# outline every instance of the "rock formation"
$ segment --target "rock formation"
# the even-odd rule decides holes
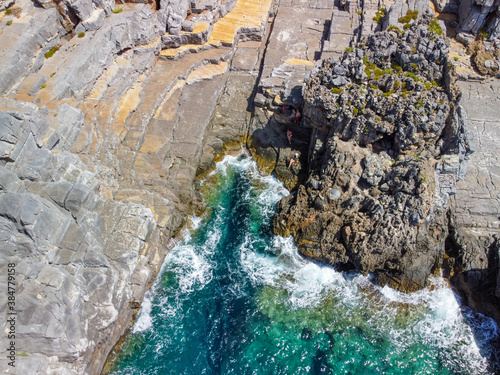
[[[435,166],[439,159],[449,159],[445,154],[458,152],[459,131],[455,110],[458,94],[454,86],[453,69],[448,67],[447,48],[443,40],[425,24],[414,25],[403,32],[396,28],[369,36],[364,47],[349,48],[340,59],[325,60],[314,69],[304,91],[304,123],[312,127],[314,132],[307,183],[279,204],[279,214],[275,219],[275,230],[282,235],[294,234],[302,254],[334,265],[343,264],[352,266],[364,273],[377,273],[379,283],[388,283],[395,288],[410,291],[424,287],[431,272],[441,265],[447,233],[446,207],[435,199],[436,185]]]
[[[44,374],[99,374],[110,351],[130,326],[148,287],[153,281],[175,237],[191,212],[203,210],[203,204],[197,197],[194,181],[197,173],[202,174],[227,147],[239,147],[246,131],[247,101],[253,90],[261,40],[267,24],[270,1],[243,1],[228,14],[234,3],[220,3],[210,11],[203,11],[207,1],[192,11],[190,20],[178,34],[165,31],[160,13],[147,4],[125,4],[92,26],[84,19],[88,4],[72,4],[80,8],[81,21],[68,33],[66,20],[61,18],[59,6],[34,7],[31,1],[17,0],[16,10],[1,15],[12,23],[5,26],[0,37],[2,79],[0,105],[0,268],[5,275],[9,264],[15,264],[17,329],[15,341],[17,373]],[[1,279],[1,299],[7,301],[7,279]],[[5,356],[8,339],[4,334],[0,339]],[[1,371],[11,369],[6,361],[0,361]],[[236,108],[226,120],[218,116]],[[7,305],[1,304],[1,314],[6,317]],[[211,121],[218,101],[217,120]],[[238,106],[227,99],[239,98]],[[228,61],[235,67],[230,71]]]
[[[474,300],[478,287],[498,276],[497,241],[488,234],[474,237],[475,230],[498,230],[498,199],[490,193],[496,181],[494,152],[485,167],[476,160],[456,188],[456,175],[465,173],[460,162],[468,155],[461,134],[459,95],[453,84],[455,61],[448,58],[446,44],[419,20],[430,12],[423,1],[394,5],[355,0],[344,6],[333,0],[283,1],[257,0],[221,1],[132,1],[121,5],[111,1],[2,1],[0,70],[0,269],[5,276],[8,264],[16,264],[16,372],[39,374],[99,374],[111,349],[130,326],[148,286],[152,282],[188,215],[204,209],[196,191],[196,177],[204,175],[227,150],[239,150],[245,141],[264,172],[272,172],[297,192],[283,201],[276,226],[282,234],[294,233],[303,252],[330,263],[350,263],[365,272],[379,271],[380,281],[409,291],[422,286],[431,268],[442,265],[456,276],[457,284],[474,286],[468,293],[470,305],[487,306]],[[475,112],[464,102],[464,115],[479,138],[477,155],[488,155],[482,125],[495,130],[496,112]],[[375,244],[385,240],[393,245],[386,255],[376,254]],[[6,279],[0,279],[0,299],[7,300]],[[481,83],[460,88],[471,95]],[[6,336],[0,337],[1,348],[8,348]],[[0,371],[11,369],[5,361],[0,361]],[[301,111],[297,120],[291,118],[292,109]],[[304,90],[304,77],[312,77]],[[480,198],[470,192],[481,189]],[[366,37],[365,47],[356,43]],[[8,306],[0,305],[4,317]]]
[[[366,273],[372,272],[378,276],[378,281],[406,291],[416,290],[426,285],[427,276],[441,268],[470,305],[499,321],[497,232],[500,204],[494,188],[498,175],[494,168],[496,161],[484,156],[485,144],[494,149],[497,98],[495,94],[496,80],[489,90],[467,62],[454,43],[453,52],[449,52],[449,41],[443,39],[448,23],[434,20],[428,8],[421,3],[406,4],[396,3],[389,10],[372,8],[351,3],[349,13],[333,12],[330,34],[337,36],[323,42],[321,63],[316,63],[304,88],[304,103],[283,85],[275,84],[266,90],[262,79],[262,96],[257,98],[250,146],[263,169],[271,171],[295,192],[281,201],[274,223],[277,234],[294,234],[302,254],[344,268],[356,268]],[[347,25],[336,35],[334,25],[345,19],[352,25],[355,38],[343,38]],[[303,119],[299,125],[289,120],[291,106],[302,110]],[[297,130],[302,138],[288,145],[284,135],[287,129]],[[328,53],[332,40],[343,43],[344,53]],[[300,154],[298,162],[287,168],[295,151]],[[479,93],[478,99],[471,100],[471,91]],[[479,132],[483,125],[488,127],[488,133]],[[464,85],[456,79],[473,81]],[[387,31],[371,36],[377,30]],[[465,97],[461,96],[459,88],[465,91]]]

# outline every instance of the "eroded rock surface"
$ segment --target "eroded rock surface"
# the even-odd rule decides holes
[[[276,233],[295,236],[301,252],[310,257],[335,265],[352,266],[364,273],[376,273],[381,284],[387,283],[400,290],[411,291],[424,287],[431,272],[441,265],[447,233],[446,205],[436,199],[436,191],[440,183],[436,166],[451,158],[445,154],[458,154],[460,129],[454,109],[458,98],[458,91],[454,86],[453,69],[447,65],[447,45],[423,23],[409,28],[403,33],[398,31],[377,33],[367,38],[364,47],[358,46],[344,53],[340,60],[324,60],[317,65],[305,87],[304,124],[314,128],[313,143],[307,181],[295,194],[284,199],[279,205],[279,214],[274,221]]]
[[[500,321],[500,297],[499,258],[500,200],[498,187],[500,183],[499,156],[498,149],[499,141],[499,127],[498,106],[500,102],[499,92],[500,86],[498,80],[491,80],[487,83],[471,82],[459,82],[458,84],[464,94],[460,103],[463,108],[470,146],[473,151],[469,158],[464,178],[458,182],[454,199],[453,224],[454,235],[449,254],[452,261],[453,283],[462,292],[468,304],[475,309]]]
[[[163,14],[147,4],[124,4],[121,11],[108,12],[108,18],[99,15],[116,4],[98,3],[90,16],[87,2],[68,3],[70,7],[80,7],[78,27],[69,33],[60,9],[47,4],[45,9],[20,0],[18,18],[0,34],[2,69],[6,79],[2,81],[0,107],[0,268],[5,275],[9,263],[15,264],[17,325],[16,340],[16,373],[45,374],[96,374],[100,372],[110,351],[130,326],[148,287],[159,270],[167,252],[175,242],[174,238],[189,214],[203,210],[203,203],[198,199],[194,182],[198,168],[207,159],[207,169],[224,150],[224,142],[238,148],[246,134],[247,98],[251,96],[258,67],[257,59],[245,61],[243,52],[245,48],[257,56],[267,24],[270,1],[243,1],[236,8],[234,3],[200,3],[189,24],[184,24],[178,34],[165,33]],[[224,121],[223,105],[218,113],[220,120],[210,123],[219,100],[227,102],[225,113],[233,109],[238,122],[232,117]],[[1,279],[1,298],[6,300],[6,279]],[[245,45],[238,46],[239,39],[253,39]],[[0,370],[9,370],[7,362],[1,361]],[[1,336],[2,347],[8,348],[6,336]],[[230,99],[237,91],[239,100],[231,103]],[[6,305],[1,305],[1,316],[6,316]],[[172,17],[178,12],[172,2]],[[235,68],[229,66],[234,56]]]

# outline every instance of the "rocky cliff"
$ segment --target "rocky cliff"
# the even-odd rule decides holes
[[[455,110],[459,93],[455,86],[453,68],[448,66],[446,43],[425,23],[413,25],[404,31],[394,28],[389,32],[379,32],[364,39],[365,45],[349,48],[340,59],[323,60],[313,71],[304,91],[304,123],[314,129],[306,184],[300,187],[295,195],[288,197],[279,204],[279,214],[275,219],[275,230],[283,235],[294,234],[302,254],[336,265],[352,266],[364,273],[377,273],[379,283],[388,283],[395,288],[410,291],[424,287],[431,272],[441,265],[447,233],[446,208],[436,195],[439,184],[435,171],[437,163],[441,167],[458,152],[460,131]]]
[[[350,2],[348,13],[333,12],[330,33],[337,44],[343,40],[342,53],[329,53],[330,40],[323,44],[322,56],[328,58],[315,64],[300,96],[282,84],[264,90],[258,99],[250,146],[261,165],[283,180],[295,192],[280,202],[274,224],[277,233],[285,235],[294,234],[302,254],[344,269],[353,268],[376,275],[379,282],[408,292],[424,287],[430,274],[439,270],[448,276],[470,305],[499,321],[497,236],[499,203],[495,187],[498,176],[494,166],[496,162],[484,154],[488,146],[496,150],[494,129],[497,97],[495,93],[496,80],[491,81],[491,90],[487,89],[474,58],[466,58],[470,53],[451,42],[443,36],[452,33],[453,22],[438,20],[424,2],[407,3],[397,2],[388,9]],[[345,38],[333,28],[345,20],[351,24],[353,38]],[[302,118],[299,124],[289,117],[292,108],[301,110]],[[290,129],[294,135],[288,145],[284,134]],[[488,126],[488,132],[480,132],[481,126]],[[465,98],[460,92],[466,87]]]
[[[423,285],[429,268],[442,265],[455,272],[459,284],[476,286],[468,292],[470,305],[485,279],[493,289],[492,277],[498,273],[497,247],[490,234],[498,228],[498,197],[492,192],[497,181],[495,144],[481,129],[496,130],[496,110],[473,111],[477,103],[488,103],[483,82],[462,87],[465,127],[478,136],[471,143],[479,156],[456,189],[456,175],[461,173],[462,146],[459,98],[454,82],[454,65],[461,78],[469,76],[461,70],[467,55],[449,59],[446,44],[418,19],[430,12],[425,2],[390,2],[351,1],[346,7],[334,0],[284,1],[257,0],[221,1],[165,1],[116,3],[112,1],[1,1],[0,68],[0,270],[3,275],[15,264],[16,372],[34,374],[98,374],[112,348],[129,327],[146,291],[189,213],[203,210],[203,203],[196,197],[196,177],[204,175],[227,150],[240,150],[248,135],[248,146],[264,172],[273,172],[297,193],[282,203],[282,216],[275,220],[281,233],[295,233],[304,253],[326,261],[356,265],[365,272],[382,267],[379,280],[410,291]],[[370,243],[380,243],[384,238],[396,247],[385,259]],[[8,300],[7,278],[0,278],[0,300]],[[1,335],[2,355],[8,355],[8,338]],[[456,249],[443,255],[443,243]],[[12,370],[5,361],[0,361],[1,371]],[[7,317],[7,305],[1,304],[0,313]],[[296,120],[291,118],[292,109],[301,111]],[[304,77],[312,78],[303,93]],[[370,37],[383,27],[390,30]],[[355,43],[367,38],[364,46]]]

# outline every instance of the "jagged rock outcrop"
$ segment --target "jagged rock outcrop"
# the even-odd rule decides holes
[[[460,127],[456,120],[455,107],[459,94],[454,85],[453,69],[448,63],[446,43],[425,22],[412,26],[403,32],[394,28],[389,32],[381,32],[366,38],[364,47],[360,45],[346,51],[340,59],[323,60],[314,70],[305,87],[304,125],[313,127],[315,133],[307,181],[296,193],[279,202],[279,213],[274,222],[276,232],[285,235],[293,234],[302,253],[310,257],[335,265],[354,267],[364,273],[376,273],[380,284],[388,284],[400,290],[411,291],[424,287],[430,274],[441,265],[447,233],[447,206],[435,198],[440,183],[435,164],[446,155],[458,153]]]

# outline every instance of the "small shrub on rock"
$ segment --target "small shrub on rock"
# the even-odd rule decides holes
[[[399,27],[392,25],[388,28],[388,30],[389,32],[394,31],[398,32],[400,34],[404,33],[403,32]]]
[[[398,22],[403,24],[407,24],[413,20],[416,20],[418,17],[418,11],[416,10],[408,10],[406,15],[398,19]]]
[[[53,47],[49,50],[49,51],[44,54],[46,55],[44,55],[46,59],[47,59],[53,56],[60,48],[59,46],[55,46]]]
[[[116,8],[111,11],[116,14],[117,14],[122,12],[123,10],[123,8]]]
[[[433,32],[439,36],[440,36],[443,34],[443,30],[442,29],[436,20],[431,20],[433,21],[430,21],[428,29],[429,31]]]
[[[78,38],[83,38],[85,36],[85,32],[81,32],[77,34]]]
[[[381,8],[381,9],[377,11],[375,17],[373,17],[373,19],[376,23],[381,25],[383,21],[383,18],[386,14],[386,10],[385,8]]]

